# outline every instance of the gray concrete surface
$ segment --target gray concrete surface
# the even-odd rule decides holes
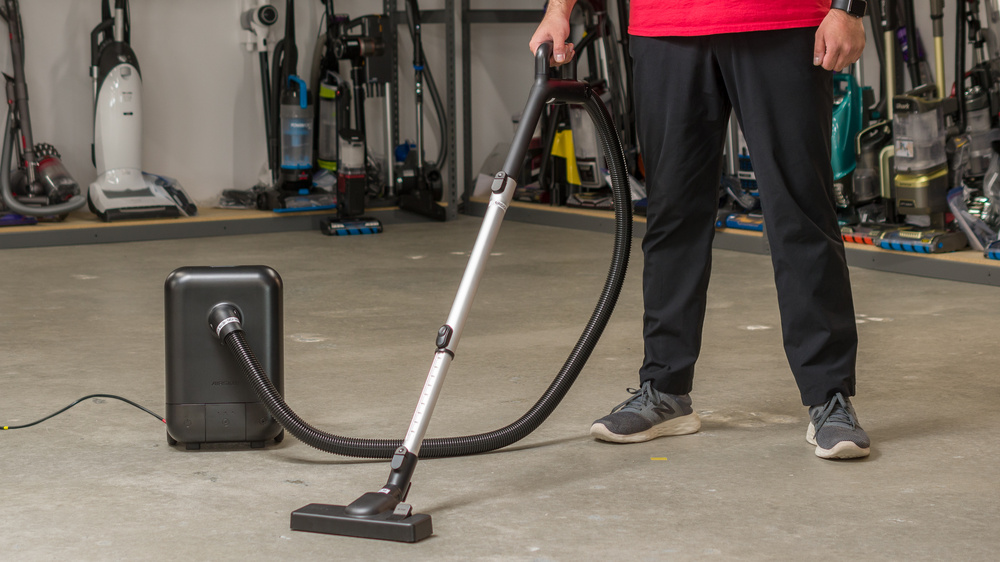
[[[705,422],[701,433],[622,447],[589,439],[588,425],[627,397],[642,355],[638,246],[617,312],[588,365],[562,405],[540,429],[508,450],[466,458],[422,460],[408,501],[435,521],[433,538],[410,545],[289,531],[289,512],[309,503],[343,504],[382,485],[389,471],[385,462],[333,457],[292,438],[263,450],[217,445],[195,452],[167,446],[163,422],[117,401],[91,400],[33,428],[0,432],[0,559],[17,560],[796,560],[830,558],[872,560],[996,560],[1000,554],[1000,435],[997,335],[1000,301],[997,288],[852,269],[861,342],[857,410],[874,443],[870,459],[837,463],[818,459],[804,440],[807,419],[781,350],[774,290],[768,257],[718,250],[694,401]],[[436,329],[445,321],[480,220],[466,217],[453,222],[394,225],[378,236],[332,238],[309,232],[1,251],[0,426],[31,422],[91,392],[119,394],[162,412],[164,400],[163,282],[174,268],[189,265],[268,264],[284,277],[286,400],[304,419],[342,436],[402,438],[430,363]],[[432,423],[429,436],[467,435],[500,427],[516,419],[541,395],[579,335],[606,275],[612,238],[606,234],[510,223],[504,224]]]

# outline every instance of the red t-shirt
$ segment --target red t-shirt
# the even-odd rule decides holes
[[[830,0],[775,0],[771,1],[751,0],[631,0],[629,33],[633,35],[654,37],[661,36],[693,36],[726,33],[772,30],[818,26],[830,10]]]

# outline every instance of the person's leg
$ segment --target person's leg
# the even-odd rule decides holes
[[[646,233],[643,239],[644,361],[640,369],[640,389],[630,391],[634,396],[594,423],[590,433],[598,439],[623,443],[644,441],[658,436],[691,434],[700,428],[700,421],[688,397],[700,348],[711,262],[711,251],[718,200],[722,150],[731,107],[721,88],[721,79],[711,53],[708,38],[631,38],[638,132],[645,165],[648,200]]]
[[[812,65],[813,28],[719,36],[720,61],[736,112],[741,121],[758,183],[776,283],[785,351],[805,406],[825,403],[838,392],[846,396],[854,395],[857,335],[850,280],[833,197],[830,155],[832,109],[832,73]]]
[[[640,383],[650,381],[655,390],[678,395],[687,394],[691,390],[695,364],[700,350],[711,264],[711,249],[715,228],[723,150],[730,108],[707,38],[655,38],[633,37],[631,42],[634,65],[634,85],[638,134],[645,165],[648,200],[646,233],[643,239],[644,361],[640,371]]]
[[[816,447],[816,455],[826,458],[855,458],[869,455],[870,440],[859,424],[849,399],[855,392],[856,363],[858,340],[849,274],[835,210],[830,159],[832,116],[832,73],[811,65],[815,29],[795,29],[719,36],[716,45],[723,75],[744,131],[758,183],[775,276],[785,352],[805,406],[810,406],[810,423],[806,439]]]

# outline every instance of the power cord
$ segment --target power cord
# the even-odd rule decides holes
[[[119,396],[107,394],[94,394],[82,397],[65,407],[45,417],[33,422],[27,424],[15,426],[0,426],[0,430],[10,430],[27,428],[39,424],[60,414],[68,410],[74,406],[86,400],[93,398],[106,398],[119,400],[140,409],[156,418],[166,424],[165,418],[138,404],[125,398]]]

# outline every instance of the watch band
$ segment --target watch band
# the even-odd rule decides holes
[[[836,9],[841,10],[855,17],[860,18],[866,14],[867,6],[867,0],[832,0],[831,5],[831,9]]]

